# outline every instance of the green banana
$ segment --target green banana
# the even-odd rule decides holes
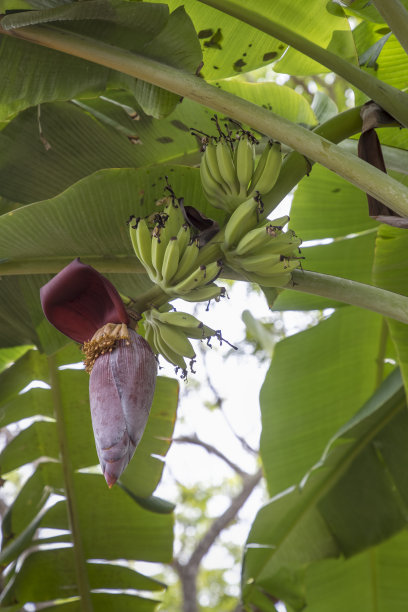
[[[158,329],[162,339],[172,350],[182,356],[190,359],[194,359],[196,355],[192,346],[185,333],[179,328],[164,324],[158,324]]]
[[[299,248],[302,241],[291,231],[285,232],[279,232],[274,237],[270,236],[269,241],[265,246],[262,246],[256,250],[253,254],[264,254],[268,253],[273,254],[278,254],[287,257],[296,257],[299,253]]]
[[[173,279],[173,283],[177,283],[181,281],[196,268],[196,261],[198,257],[199,253],[199,249],[198,245],[195,241],[192,243],[187,245],[182,256],[181,257],[178,266],[177,271]]]
[[[240,256],[250,253],[264,245],[268,245],[270,241],[270,237],[268,234],[267,226],[269,225],[265,224],[261,226],[249,231],[242,237],[233,253]]]
[[[262,153],[257,163],[251,179],[249,190],[248,188],[249,194],[255,193],[254,187],[260,178],[264,170],[268,156],[270,148],[272,147],[273,141],[269,140],[264,148]]]
[[[254,272],[264,275],[275,274],[279,274],[299,267],[300,263],[298,259],[293,260],[283,257],[278,254],[266,252],[267,253],[258,254],[246,257],[240,258],[240,265],[245,271]]]
[[[196,339],[204,339],[215,335],[215,330],[205,325],[192,315],[188,313],[177,311],[161,313],[157,311],[155,314],[155,318],[162,322],[182,329],[187,336]]]
[[[225,193],[229,192],[228,186],[221,175],[220,170],[218,165],[217,152],[217,145],[210,141],[206,146],[206,148],[203,157],[206,161],[207,168],[209,172],[212,177],[222,188]]]
[[[185,222],[180,228],[177,234],[177,242],[179,246],[179,256],[180,260],[181,258],[184,253],[184,252],[190,241],[190,236],[191,236],[189,227]]]
[[[161,334],[161,328],[157,325],[153,325],[155,343],[159,349],[159,353],[168,361],[177,367],[181,368],[184,372],[187,369],[185,360],[184,360],[183,356],[178,353],[170,346],[165,342]]]
[[[195,269],[196,270],[177,284],[172,287],[172,293],[177,295],[178,294],[182,296],[204,285],[210,284],[219,275],[222,265],[218,261],[210,263],[208,266],[203,265]]]
[[[222,137],[217,143],[216,148],[216,152],[219,171],[228,188],[231,195],[238,196],[239,192],[239,185],[233,160],[229,143]]]
[[[166,206],[164,208],[162,215],[165,214],[164,225],[164,234],[163,238],[167,237],[168,240],[177,235],[181,226],[185,223],[185,219],[180,205],[178,201],[174,197],[166,198],[167,202]]]
[[[254,166],[255,148],[253,143],[250,139],[247,134],[244,133],[241,137],[236,146],[235,156],[236,158],[236,173],[240,187],[240,196],[244,196],[247,197],[247,190],[254,171]]]
[[[204,192],[208,199],[212,202],[214,198],[216,201],[221,200],[227,196],[227,192],[221,184],[217,182],[210,172],[208,167],[206,155],[204,154],[201,160],[200,167],[200,177]]]
[[[263,252],[268,252],[283,255],[291,255],[296,253],[302,241],[295,235],[293,231],[284,232],[276,226],[267,223],[250,231],[241,239],[233,253],[234,255],[241,256]]]
[[[146,222],[142,217],[136,221],[136,228],[130,224],[130,234],[132,245],[136,255],[147,271],[149,276],[153,280],[155,277],[155,271],[152,264],[151,253],[151,243],[152,239],[151,234]]]
[[[144,325],[145,335],[145,339],[149,344],[154,354],[156,354],[160,351],[156,345],[154,335],[153,325],[152,325],[147,321],[145,321]]]
[[[250,195],[258,191],[262,196],[270,192],[277,180],[280,172],[282,161],[281,150],[281,146],[279,142],[275,141],[272,145],[268,142],[268,149],[265,163],[262,171],[258,178],[256,170],[255,172],[250,187]]]
[[[161,272],[162,277],[164,285],[168,285],[174,276],[177,271],[178,266],[179,262],[179,248],[177,240],[177,237],[172,237],[168,243],[165,250]]]
[[[224,244],[227,251],[235,247],[245,234],[256,226],[258,222],[258,212],[259,204],[254,198],[250,198],[237,207],[230,217],[226,225],[225,229]]]
[[[155,271],[155,282],[162,282],[162,270],[164,255],[166,248],[167,244],[163,236],[163,232],[156,226],[155,231],[154,230],[151,242],[151,253],[152,265]]]
[[[181,296],[183,300],[190,302],[202,302],[209,301],[213,299],[219,301],[221,297],[225,296],[225,288],[219,286],[212,282],[210,285],[197,288],[190,292]]]

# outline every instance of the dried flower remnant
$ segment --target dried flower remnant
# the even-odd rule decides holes
[[[138,334],[128,327],[129,318],[120,296],[112,284],[92,267],[84,264],[77,258],[40,289],[41,302],[45,316],[60,331],[72,339],[83,344],[82,349],[85,354],[85,368],[90,374],[89,390],[92,421],[97,451],[103,473],[109,487],[116,482],[132,457],[145,429],[153,397],[157,371],[157,363],[149,344]]]

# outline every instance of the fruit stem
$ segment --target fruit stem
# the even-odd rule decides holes
[[[127,306],[133,313],[140,316],[143,312],[152,308],[158,308],[164,304],[172,299],[172,298],[163,291],[160,287],[156,285],[146,292],[140,295],[136,298],[131,298],[131,303]]]
[[[293,270],[293,281],[284,288],[326,297],[331,299],[370,310],[404,323],[408,323],[408,297],[372,286],[346,279],[329,275],[312,272],[305,270]]]
[[[212,108],[290,147],[308,158],[320,163],[385,204],[400,215],[408,217],[408,190],[404,185],[365,162],[318,135],[279,116],[270,111],[210,84],[196,76],[144,56],[133,53],[91,38],[48,25],[32,26],[10,30],[2,29],[0,24],[0,33],[19,38],[79,57],[153,84]],[[387,94],[384,98],[390,102],[383,105],[383,96],[373,96],[389,113],[408,125],[408,104],[404,103],[407,95],[379,81],[375,91],[383,89]],[[354,67],[362,79],[369,76]]]

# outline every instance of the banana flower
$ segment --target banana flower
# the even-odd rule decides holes
[[[110,488],[116,482],[132,457],[145,429],[153,397],[157,371],[157,363],[150,347],[144,338],[128,327],[129,317],[122,301],[114,286],[102,275],[89,265],[84,264],[77,258],[40,289],[40,297],[45,316],[58,330],[82,345],[82,349],[85,354],[85,368],[90,374],[89,391],[91,414],[97,452],[104,477]]]

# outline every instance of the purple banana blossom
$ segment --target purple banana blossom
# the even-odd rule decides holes
[[[97,452],[103,473],[109,488],[116,482],[132,457],[145,429],[153,397],[157,371],[157,364],[149,344],[138,334],[127,326],[129,318],[119,294],[111,283],[93,268],[76,259],[40,289],[41,302],[46,317],[56,328],[69,337],[83,344],[82,350],[85,354],[85,366],[90,375],[89,391],[92,421]]]

